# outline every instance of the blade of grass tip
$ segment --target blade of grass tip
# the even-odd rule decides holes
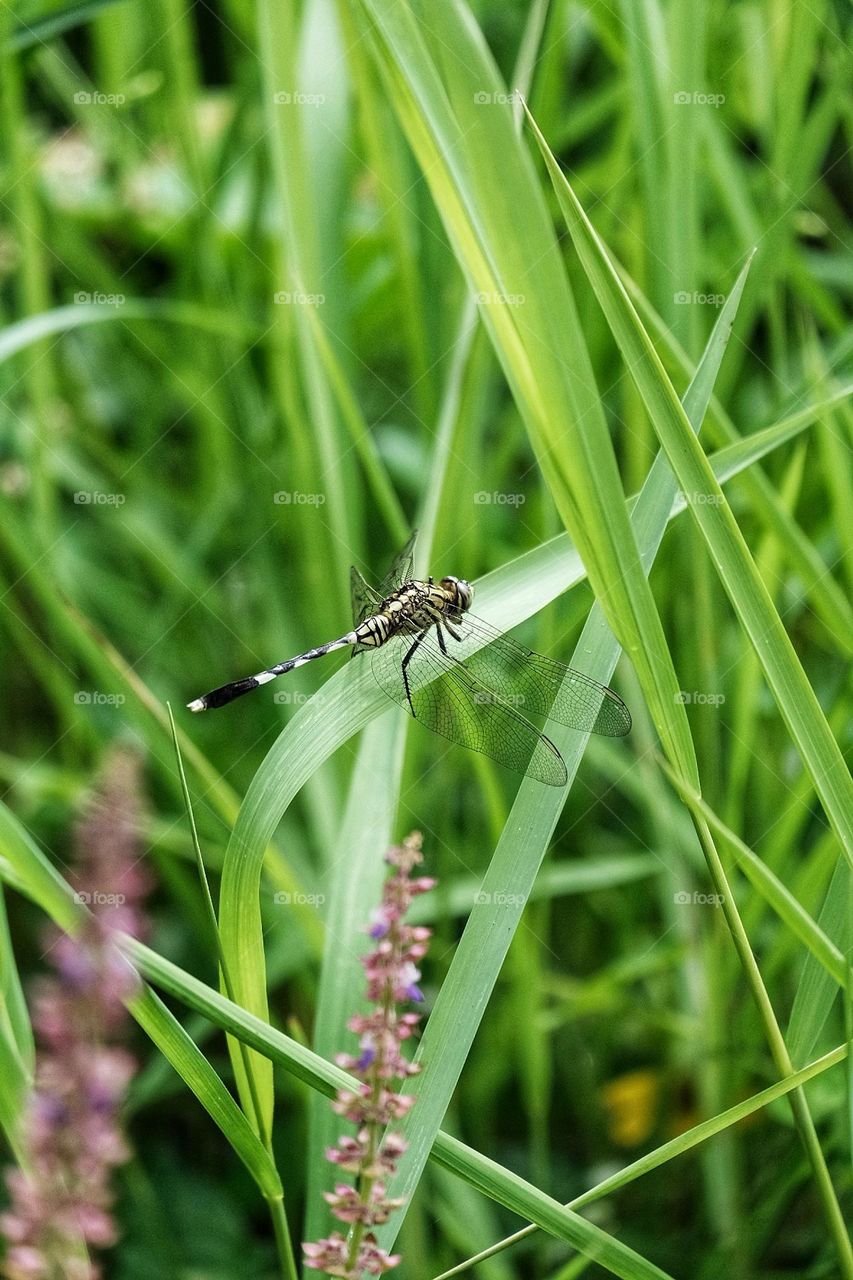
[[[816,791],[853,867],[853,782],[813,690],[751,556],[745,540],[653,346],[601,242],[531,115],[528,119],[546,163],[574,246],[647,408],[653,424],[737,616],[754,647],[781,714],[811,776]]]
[[[250,1107],[252,1137],[256,1133],[267,1160],[259,1171],[268,1184],[271,1167],[278,1187],[271,1195],[264,1191],[270,1211],[283,1276],[297,1280],[296,1263],[285,1210],[283,1189],[276,1173],[272,1145],[272,1122],[274,1106],[274,1091],[272,1064],[261,1055],[253,1055],[245,1044],[228,1036],[229,1050],[241,1097],[247,1097]],[[135,1017],[144,1016],[146,1029],[165,1052],[164,1044],[174,1044],[175,1037],[179,1032],[184,1053],[168,1058],[207,1108],[211,1102],[226,1106],[214,1083],[222,1084],[204,1057],[179,1024],[170,1028],[168,1011],[148,1001],[142,1010],[133,1009]],[[222,980],[229,998],[234,1001],[234,990],[221,942],[217,918],[198,837],[171,704],[167,703],[168,714],[178,771],[206,909],[216,948]],[[222,1129],[230,1140],[239,1139],[241,1145],[234,1147],[245,1161],[251,1155],[257,1162],[257,1152],[253,1146],[246,1147],[245,1134],[240,1126],[234,1127],[234,1112],[248,1125],[242,1113],[222,1086],[231,1107],[225,1114],[232,1122],[230,1129]],[[196,1086],[206,1086],[204,1096],[199,1093]],[[212,1113],[214,1120],[222,1112]]]
[[[468,1055],[470,1048],[565,802],[566,790],[543,796],[535,781],[525,780],[521,786],[463,934],[424,1031],[415,1059],[426,1064],[441,1064],[441,1071],[425,1070],[410,1082],[409,1089],[419,1101],[399,1127],[409,1145],[388,1188],[391,1195],[411,1197]],[[653,465],[630,517],[644,573],[648,574],[664,534],[675,491],[675,482],[662,451]],[[700,427],[726,347],[749,268],[747,262],[720,314],[685,400],[695,430]],[[600,682],[608,684],[621,651],[598,603],[594,604],[570,662]],[[586,748],[587,736],[561,730],[556,725],[548,727],[565,761],[570,789]],[[383,1247],[391,1247],[396,1227],[390,1223],[377,1232]]]
[[[520,94],[526,97],[530,95],[534,72],[540,56],[540,49],[551,0],[534,0],[530,5],[518,50],[512,77],[512,82],[517,88]],[[523,107],[517,96],[513,103],[513,110],[516,132],[520,133],[523,120]]]

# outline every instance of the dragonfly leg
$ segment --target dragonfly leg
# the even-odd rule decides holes
[[[417,718],[412,700],[408,679],[407,667],[411,659],[428,632],[429,628],[427,628],[418,635],[406,653],[401,664],[404,686],[411,714],[413,718]]]
[[[443,621],[443,625],[454,640],[461,643],[462,637],[445,618]]]

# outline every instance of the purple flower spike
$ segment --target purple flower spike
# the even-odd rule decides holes
[[[116,1229],[112,1214],[112,1170],[131,1156],[119,1126],[119,1111],[136,1063],[118,1042],[128,1020],[123,1003],[137,982],[134,973],[116,949],[111,936],[121,906],[120,927],[138,937],[144,933],[143,898],[148,886],[138,847],[140,768],[137,756],[121,751],[111,760],[94,809],[79,828],[76,885],[80,899],[91,907],[91,916],[75,938],[51,930],[46,950],[56,976],[42,978],[33,990],[33,1024],[37,1039],[36,1075],[22,1137],[28,1171],[7,1169],[5,1179],[11,1202],[0,1223],[9,1243],[0,1271],[7,1280],[41,1280],[60,1275],[65,1280],[97,1280],[103,1273],[89,1252],[115,1243]]]
[[[404,1000],[423,1002],[417,963],[426,952],[430,929],[404,924],[405,913],[415,896],[433,887],[435,881],[428,877],[410,879],[410,873],[422,860],[420,835],[415,832],[385,858],[394,871],[384,883],[382,902],[366,932],[377,945],[362,958],[372,1010],[351,1016],[346,1026],[359,1037],[359,1055],[339,1054],[335,1060],[362,1082],[357,1090],[339,1090],[332,1109],[358,1126],[357,1136],[342,1136],[335,1147],[326,1150],[326,1158],[340,1169],[357,1175],[354,1187],[342,1182],[324,1196],[335,1217],[349,1226],[347,1237],[336,1231],[326,1239],[303,1245],[305,1266],[345,1280],[362,1280],[363,1275],[378,1276],[399,1264],[401,1258],[382,1249],[369,1228],[383,1224],[404,1201],[387,1196],[386,1186],[407,1146],[403,1138],[386,1127],[406,1114],[415,1098],[395,1091],[391,1085],[417,1073],[419,1066],[402,1056],[401,1043],[415,1034],[420,1021],[419,1013],[398,1011],[397,1005]]]

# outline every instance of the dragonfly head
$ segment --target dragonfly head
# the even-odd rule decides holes
[[[454,606],[461,612],[465,612],[470,608],[474,594],[474,588],[469,582],[452,577],[444,577],[439,584],[452,596]]]

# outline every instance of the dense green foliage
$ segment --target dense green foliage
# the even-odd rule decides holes
[[[75,820],[111,746],[133,742],[144,755],[148,804],[141,839],[157,883],[142,970],[169,1006],[146,989],[136,1008],[140,1060],[127,1114],[135,1158],[121,1172],[118,1242],[107,1272],[122,1279],[283,1275],[264,1204],[281,1184],[294,1241],[326,1231],[324,1147],[338,1132],[325,1096],[340,1077],[332,1061],[360,992],[359,954],[390,841],[418,828],[437,891],[418,905],[436,932],[424,978],[429,1013],[400,1189],[412,1198],[397,1238],[405,1280],[433,1278],[534,1220],[543,1228],[474,1267],[481,1277],[853,1275],[843,1220],[851,1187],[850,967],[853,800],[843,752],[850,747],[853,559],[849,209],[850,11],[830,0],[622,0],[621,4],[423,0],[20,3],[0,17],[3,199],[0,205],[0,659],[4,668],[0,856],[12,942],[0,928],[0,1121],[11,1140],[27,1081],[27,1026],[19,991],[40,971],[44,919],[75,925],[64,883]],[[568,792],[521,780],[423,731],[386,703],[365,665],[332,655],[220,711],[191,718],[183,704],[207,689],[337,637],[349,627],[349,564],[376,580],[416,524],[420,569],[476,580],[477,613],[619,690],[634,714],[633,734],[619,743],[549,730],[570,767]],[[228,981],[218,997],[217,952],[165,704],[172,706]]]

